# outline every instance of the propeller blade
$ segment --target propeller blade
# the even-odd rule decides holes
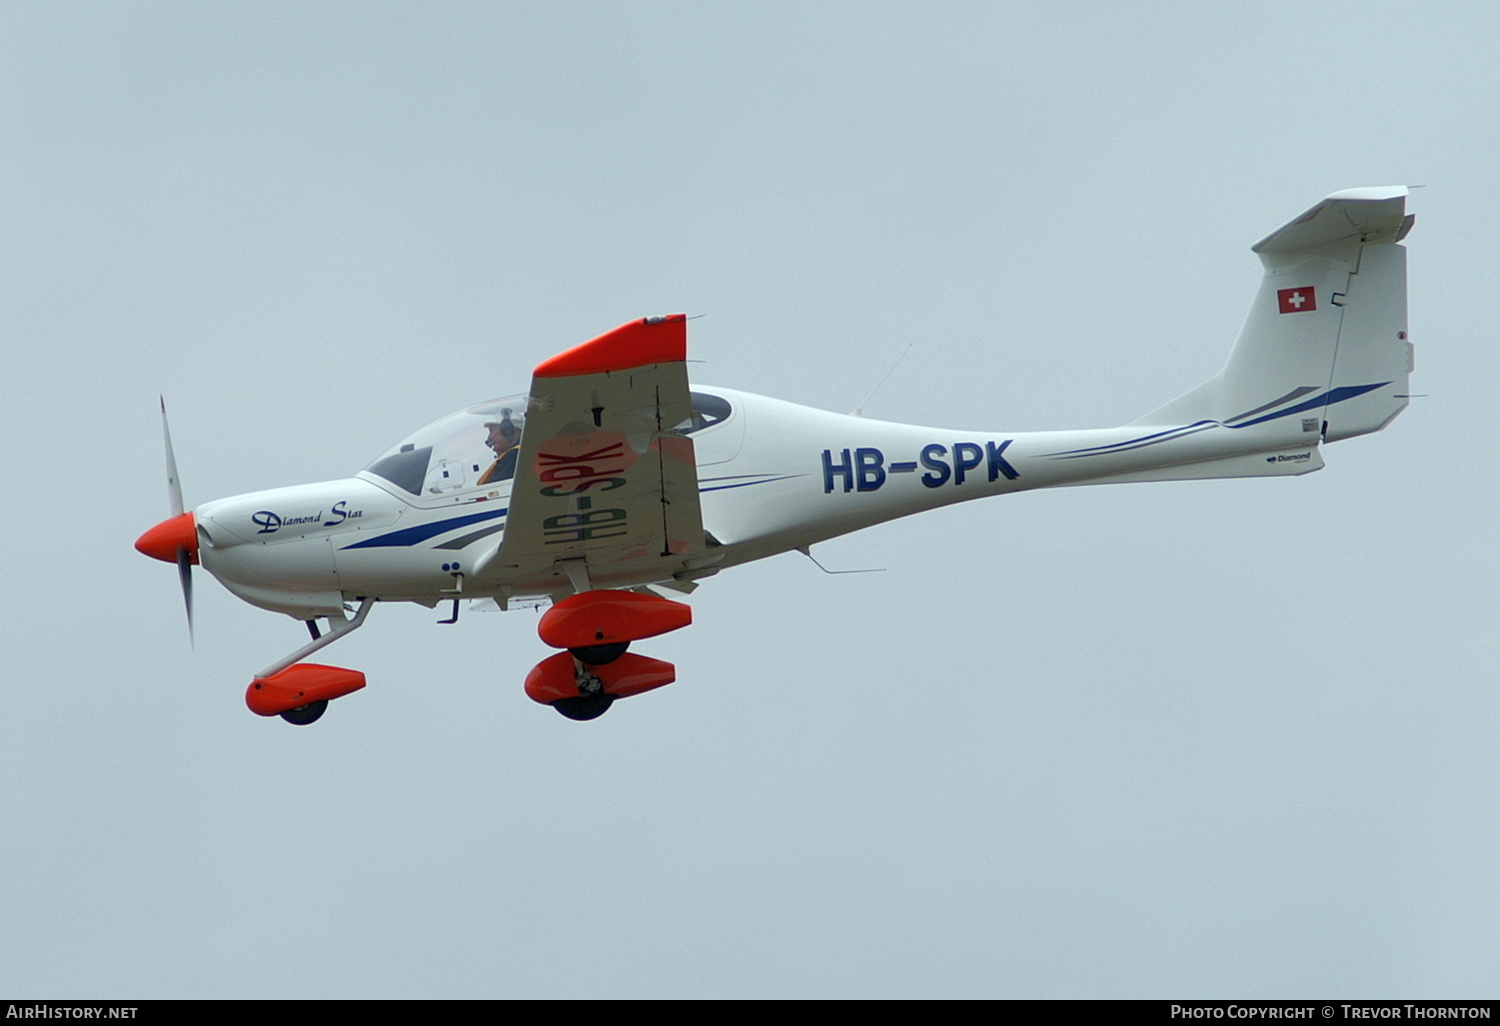
[[[165,448],[170,510],[172,516],[178,516],[184,512],[184,506],[178,473],[165,408],[164,397],[159,397],[160,399]]]
[[[193,605],[192,566],[190,553],[186,549],[178,548],[177,553],[177,563],[180,583],[183,594],[190,638],[190,645],[195,649],[195,641],[193,623]]]
[[[159,397],[162,420],[167,476],[169,504],[171,515],[176,518],[184,513],[184,502],[163,397]],[[191,646],[195,648],[195,640],[193,624],[192,571],[192,555],[187,548],[177,548],[176,553],[179,579],[183,595]]]

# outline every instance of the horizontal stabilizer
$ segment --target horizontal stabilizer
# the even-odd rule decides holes
[[[1399,242],[1410,228],[1414,218],[1405,214],[1404,206],[1408,191],[1403,185],[1352,189],[1334,193],[1301,215],[1252,246],[1252,251],[1259,254],[1313,249],[1330,244],[1355,242],[1366,245],[1384,242]]]

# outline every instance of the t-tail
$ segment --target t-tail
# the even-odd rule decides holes
[[[1413,367],[1407,324],[1405,248],[1399,244],[1412,227],[1414,217],[1405,213],[1406,187],[1373,187],[1336,192],[1251,247],[1265,267],[1260,287],[1224,368],[1216,376],[1132,424],[1178,430],[1186,425],[1221,426],[1239,433],[1256,451],[1308,447],[1311,456],[1292,468],[1264,458],[1238,457],[1135,475],[1133,479],[1262,476],[1315,469],[1322,465],[1315,448],[1320,441],[1336,441],[1381,430],[1408,404],[1408,376]]]

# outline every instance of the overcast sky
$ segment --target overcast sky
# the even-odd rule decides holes
[[[5,364],[0,827],[0,992],[16,997],[422,996],[1493,997],[1500,988],[1500,696],[1496,676],[1495,201],[1500,159],[1500,13],[1485,3],[1272,2],[1245,4],[772,3],[0,4],[0,324]],[[524,390],[537,361],[632,317],[690,311],[693,378],[847,412],[913,347],[864,410],[869,417],[1005,431],[1117,425],[1149,411],[1217,370],[1260,274],[1248,246],[1331,191],[1415,184],[1409,267],[1416,401],[1385,433],[1327,447],[1327,470],[1304,478],[1117,486],[1027,494],[940,510],[819,546],[825,565],[887,572],[828,577],[796,553],[723,573],[694,594],[695,624],[641,650],[678,664],[679,682],[579,725],[527,700],[521,681],[543,655],[532,612],[467,614],[453,627],[421,607],[384,606],[322,658],[366,671],[371,685],[304,730],[248,713],[242,695],[252,674],[306,640],[300,624],[244,605],[200,574],[196,651],[189,648],[174,571],[132,551],[133,538],[167,514],[156,396],[166,395],[187,502],[351,474],[403,435],[465,404]]]

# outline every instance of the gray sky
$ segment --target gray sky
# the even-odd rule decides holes
[[[4,717],[0,719],[0,992],[38,996],[1492,996],[1500,989],[1500,699],[1495,684],[1493,235],[1500,15],[1484,4],[1302,3],[1236,4],[41,4],[0,5],[0,313],[4,342]],[[522,390],[539,359],[640,314],[691,311],[695,379],[849,411],[913,342],[903,366],[864,408],[870,417],[1002,430],[1104,426],[1131,420],[1213,373],[1223,361],[1259,275],[1249,244],[1337,188],[1414,183],[1410,305],[1420,399],[1385,433],[1328,447],[1326,471],[1302,479],[1141,485],[1030,494],[945,509],[819,546],[824,564],[888,572],[828,577],[794,554],[722,574],[694,595],[695,624],[647,650],[678,664],[680,682],[578,725],[528,701],[520,683],[544,654],[531,613],[473,614],[446,628],[419,607],[383,607],[326,658],[367,672],[371,685],[307,730],[250,715],[241,698],[252,673],[303,642],[301,626],[241,604],[200,574],[197,652],[189,650],[174,573],[130,548],[166,511],[156,396],[167,396],[187,502],[350,474],[408,431],[472,401]]]

